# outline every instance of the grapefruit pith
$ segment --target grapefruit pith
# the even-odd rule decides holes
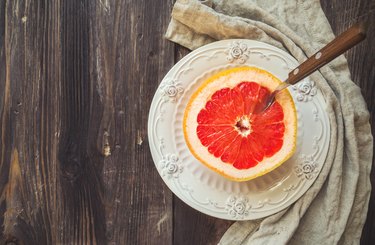
[[[238,67],[222,71],[208,78],[195,92],[190,99],[185,110],[183,122],[184,137],[191,152],[200,162],[229,179],[237,181],[245,181],[258,177],[267,173],[280,165],[293,155],[296,146],[297,120],[296,112],[293,100],[288,90],[283,91],[277,95],[275,103],[265,111],[260,113],[255,113],[254,109],[270,91],[274,90],[281,81],[266,71],[253,67]]]

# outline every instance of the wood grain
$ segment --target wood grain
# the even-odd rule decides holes
[[[159,15],[172,7],[172,1],[147,3],[136,1],[9,1],[0,1],[0,67],[1,159],[0,202],[1,222],[4,226],[0,243],[33,244],[172,244],[172,194],[162,182],[153,165],[149,151],[146,137],[147,127],[147,114],[153,93],[162,77],[174,62],[174,45],[162,38],[169,20],[168,14]]]
[[[204,215],[190,208],[171,193],[156,172],[149,150],[147,138],[147,117],[152,98],[160,81],[170,68],[190,51],[163,39],[170,17],[173,0],[160,1],[112,0],[36,0],[0,0],[0,222],[2,226],[0,234],[0,244],[179,244],[217,244],[223,234],[232,223]],[[375,2],[370,0],[321,0],[322,6],[336,35],[358,20],[367,18],[370,22],[367,40],[347,53],[352,78],[361,88],[371,114],[372,129],[375,130],[375,72],[374,68],[375,46]],[[371,244],[375,239],[375,194],[373,190],[370,202],[367,222],[363,232],[362,244]],[[371,179],[374,184],[375,174],[373,170]]]

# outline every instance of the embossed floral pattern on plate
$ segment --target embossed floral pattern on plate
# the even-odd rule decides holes
[[[172,102],[176,102],[179,97],[183,92],[184,90],[182,86],[181,86],[179,82],[173,79],[166,79],[165,81],[161,83],[159,89],[162,93],[165,100],[168,100]]]
[[[312,99],[317,93],[317,89],[315,85],[315,82],[311,80],[304,80],[292,86],[292,89],[296,91],[297,91],[297,100],[303,102],[301,101],[306,102]]]
[[[227,55],[227,60],[230,62],[236,62],[242,64],[249,58],[250,50],[247,45],[243,42],[239,41],[233,41],[230,45],[228,49],[225,51]]]
[[[168,178],[175,177],[173,178],[178,178],[180,173],[183,171],[183,167],[176,154],[168,154],[164,157],[163,157],[159,163],[160,169],[161,167],[162,176],[167,176]]]
[[[313,156],[310,155],[310,156],[303,155],[302,154],[300,163],[297,165],[296,165],[294,169],[297,176],[299,177],[303,177],[306,179],[310,180],[314,178],[319,173],[317,164]]]
[[[249,209],[251,208],[248,198],[244,196],[237,196],[231,195],[227,200],[226,205],[226,209],[228,213],[231,217],[241,219],[245,217],[249,214]]]

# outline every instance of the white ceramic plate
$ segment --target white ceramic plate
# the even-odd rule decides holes
[[[289,89],[294,99],[297,108],[298,124],[297,150],[293,157],[276,169],[261,177],[245,182],[233,182],[212,171],[196,160],[189,150],[185,142],[182,129],[182,122],[184,109],[191,95],[205,78],[221,70],[236,66],[254,66],[269,71],[281,80],[286,79],[289,72],[298,65],[297,61],[287,53],[270,45],[256,41],[242,40],[226,40],[213,43],[197,49],[179,61],[168,73],[164,78],[154,96],[149,113],[148,131],[149,143],[155,165],[161,177],[176,196],[195,209],[203,213],[219,218],[231,220],[248,220],[261,218],[275,213],[289,206],[304,194],[316,179],[325,161],[329,144],[330,129],[327,115],[325,111],[326,104],[320,91],[311,80],[306,79]]]

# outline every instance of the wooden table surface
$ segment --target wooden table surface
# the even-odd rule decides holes
[[[147,119],[151,100],[162,78],[173,65],[189,51],[162,38],[169,23],[173,0],[154,1],[128,0],[124,1],[106,0],[58,0],[54,1],[40,0],[0,0],[0,204],[1,244],[210,244],[216,244],[232,222],[212,218],[193,210],[173,195],[163,182],[156,170],[150,154],[147,136]],[[371,0],[321,0],[322,5],[335,33],[339,33],[359,18],[368,18],[370,22],[367,40],[347,53],[352,78],[361,88],[371,114],[373,129],[375,124],[375,47],[375,2]],[[362,236],[362,244],[371,244],[375,239],[375,194],[373,190],[370,202],[367,221]],[[370,178],[375,181],[375,172]]]

